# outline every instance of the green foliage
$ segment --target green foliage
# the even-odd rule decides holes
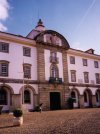
[[[23,111],[22,110],[18,108],[19,109],[15,109],[13,112],[13,115],[16,117],[21,117],[23,115]]]
[[[69,97],[67,101],[69,103],[73,103],[75,100],[73,98]]]

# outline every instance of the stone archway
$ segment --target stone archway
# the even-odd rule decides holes
[[[84,96],[84,107],[92,107],[92,93],[90,89],[85,89],[83,94]]]
[[[13,90],[9,85],[5,84],[1,84],[0,87],[0,105],[4,106],[3,107],[3,109],[1,110],[5,111],[9,111],[12,104],[12,94],[14,94],[14,91]]]
[[[98,90],[100,89],[96,90],[95,94],[96,100],[96,106],[99,107],[100,105],[100,90]]]
[[[19,92],[21,96],[21,102],[20,102],[22,106],[23,110],[27,111],[32,110],[33,110],[37,103],[37,98],[35,89],[30,85],[26,85],[22,87]]]
[[[71,91],[70,95],[72,99],[73,97],[74,101],[74,106],[73,104],[74,108],[79,108],[80,107],[79,104],[79,95],[80,95],[78,90],[76,88],[72,88]]]

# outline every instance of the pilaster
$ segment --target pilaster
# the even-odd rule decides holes
[[[85,96],[81,95],[79,97],[79,102],[80,108],[84,108],[84,97]]]

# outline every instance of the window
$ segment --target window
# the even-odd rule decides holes
[[[7,105],[7,92],[3,89],[1,89],[0,92],[0,105]]]
[[[70,64],[75,64],[75,57],[74,56],[70,56]]]
[[[96,78],[96,84],[100,84],[100,74],[98,73],[95,74]]]
[[[76,71],[75,70],[71,70],[71,82],[76,82]]]
[[[0,42],[0,52],[9,53],[9,44],[8,43]]]
[[[83,59],[83,66],[87,66],[87,59]]]
[[[84,92],[84,101],[86,104],[88,99],[87,98],[87,94],[88,93]]]
[[[24,93],[24,103],[30,103],[31,102],[30,99],[31,101],[30,96],[30,92],[27,90],[25,90]]]
[[[23,56],[27,56],[30,57],[31,55],[31,49],[27,47],[23,47]]]
[[[98,62],[99,61],[94,61],[94,67],[97,68],[99,67]]]
[[[89,73],[88,72],[84,72],[84,81],[85,83],[89,83]]]
[[[31,65],[29,64],[25,64],[23,65],[24,73],[24,78],[31,78]]]
[[[51,67],[51,71],[50,69],[51,73],[50,71],[51,77],[57,78],[58,76],[59,78],[59,72],[58,68],[56,64],[52,64]]]
[[[8,66],[9,64],[8,63],[10,62],[6,61],[0,61],[0,76],[8,76]]]

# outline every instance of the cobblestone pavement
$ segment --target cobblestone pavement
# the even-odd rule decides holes
[[[92,109],[83,109],[69,110],[51,111],[39,113],[33,112],[24,114],[24,124],[20,127],[14,127],[13,124],[13,115],[5,114],[0,115],[0,134],[100,134],[100,108],[94,108]]]

